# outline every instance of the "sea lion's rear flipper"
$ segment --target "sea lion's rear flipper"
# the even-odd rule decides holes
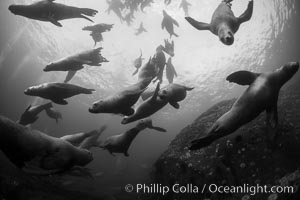
[[[210,30],[210,24],[205,23],[201,22],[199,22],[190,17],[185,17],[186,20],[194,27],[199,30]]]
[[[248,6],[244,13],[240,16],[238,17],[238,21],[240,24],[250,20],[252,16],[253,10],[253,0],[251,0],[250,2],[249,0]]]
[[[266,116],[267,114],[266,122],[267,126],[273,129],[277,127],[278,123],[278,119],[277,104],[277,100],[275,105],[274,103],[271,107],[266,108]]]
[[[68,103],[66,100],[62,99],[51,99],[54,103],[62,105],[67,105]]]
[[[59,27],[62,27],[62,24],[57,21],[57,20],[50,16],[48,18],[49,22],[50,22]]]
[[[176,109],[179,109],[180,107],[180,105],[176,102],[170,102],[168,103]]]
[[[159,127],[151,126],[153,127],[149,128],[160,132],[167,132],[167,130],[163,128]]]
[[[260,74],[259,73],[255,73],[247,71],[238,71],[229,75],[226,79],[227,81],[236,83],[240,85],[249,85],[253,83]]]
[[[69,71],[67,74],[66,79],[65,77],[64,83],[67,83],[68,82],[73,78],[77,71]]]

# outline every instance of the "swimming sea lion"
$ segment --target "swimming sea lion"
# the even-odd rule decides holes
[[[245,124],[256,118],[261,112],[266,111],[267,115],[267,126],[275,129],[278,123],[277,108],[277,102],[280,89],[286,82],[292,78],[299,68],[299,62],[291,62],[270,73],[254,73],[247,71],[239,71],[230,75],[225,79],[230,82],[234,82],[241,85],[249,85],[245,92],[236,100],[231,109],[220,117],[212,126],[204,137],[192,141],[192,145],[190,146],[190,150],[196,150],[208,146],[216,140],[232,133]]]
[[[169,82],[169,83],[173,83],[173,80],[176,75],[177,78],[177,73],[172,63],[172,61],[171,57],[170,57],[167,62],[166,67],[166,76]]]
[[[32,96],[38,96],[42,98],[48,99],[58,104],[65,105],[69,103],[64,99],[80,94],[92,94],[92,92],[96,90],[92,89],[87,89],[76,85],[64,83],[58,83],[54,82],[52,83],[46,83],[35,86],[33,86],[28,88],[23,92],[27,95]]]
[[[119,0],[106,0],[106,1],[108,4],[108,9],[106,11],[109,15],[111,10],[112,11],[119,17],[121,24],[122,22],[124,19],[124,18],[121,12],[125,7],[123,3]]]
[[[179,36],[175,33],[174,32],[174,23],[178,28],[179,26],[178,22],[169,15],[167,13],[164,9],[163,11],[163,17],[164,15],[161,25],[162,29],[166,28],[167,32],[170,34],[170,38],[171,38],[173,34],[174,36],[178,37]]]
[[[253,12],[253,0],[249,0],[248,6],[245,12],[240,16],[238,18],[234,16],[234,15],[231,9],[231,4],[229,3],[233,0],[225,0],[221,2],[221,3],[215,11],[212,17],[211,22],[210,24],[199,22],[190,17],[186,17],[185,19],[194,27],[199,30],[210,30],[213,34],[218,35],[221,42],[225,44],[226,45],[232,45],[234,41],[234,35],[238,30],[240,25],[245,22],[250,20]]]
[[[56,123],[58,123],[58,120],[61,119],[62,119],[62,114],[58,111],[52,108],[48,108],[46,109],[45,109],[47,116],[53,119],[55,119]]]
[[[165,45],[162,49],[163,51],[172,57],[174,57],[175,53],[174,52],[174,41],[172,40],[171,44],[167,39],[165,40],[164,41]]]
[[[139,35],[144,32],[148,32],[147,31],[144,27],[142,22],[141,22],[139,27],[140,28],[136,29],[136,31],[135,35]]]
[[[52,103],[50,102],[45,104],[34,106],[30,105],[26,108],[25,112],[21,115],[20,121],[19,119],[18,123],[25,126],[29,124],[33,124],[38,118],[38,116],[43,110],[50,109],[52,107]]]
[[[136,71],[131,75],[133,76],[138,73],[138,71],[142,65],[142,60],[144,60],[144,58],[142,58],[142,50],[140,50],[140,55],[134,62],[134,66],[136,69]]]
[[[136,107],[135,113],[127,117],[124,117],[122,121],[120,122],[123,124],[127,124],[141,119],[146,118],[157,112],[157,111],[161,109],[166,105],[168,104],[168,100],[167,98],[161,99],[158,95],[160,87],[159,81],[158,83],[154,93],[152,97],[146,100]]]
[[[89,112],[94,114],[99,113],[105,113],[120,114],[128,116],[129,115],[133,115],[134,111],[132,107],[138,100],[141,94],[145,89],[141,89],[140,83],[139,83],[132,85],[127,88],[108,97],[93,103],[92,107],[89,108]]]
[[[21,169],[29,165],[36,165],[38,168],[49,171],[49,173],[55,173],[67,170],[75,166],[84,166],[91,162],[93,159],[92,153],[85,149],[78,148],[67,142],[61,139],[52,137],[37,130],[34,130],[16,123],[9,119],[2,116],[0,116],[0,149],[8,158],[11,162]]]
[[[140,83],[141,89],[142,89],[146,88],[157,75],[159,71],[159,69],[156,64],[155,58],[151,58],[151,56],[148,61],[139,71],[138,78],[138,82]]]
[[[178,102],[182,101],[186,98],[187,92],[193,90],[194,88],[187,87],[182,85],[172,83],[161,89],[158,94],[161,99],[166,99],[174,108],[179,109],[180,107],[178,103]]]
[[[95,16],[98,12],[97,10],[86,8],[80,8],[64,5],[65,4],[54,3],[55,0],[43,0],[31,4],[29,5],[10,5],[8,9],[13,13],[16,15],[20,15],[28,18],[43,21],[47,21],[52,23],[57,26],[62,27],[62,24],[59,23],[60,20],[62,20],[74,18],[83,18],[93,22],[92,20],[85,16]]]
[[[153,0],[145,0],[141,2],[140,7],[142,12],[144,12],[144,10],[146,7],[150,7],[151,5],[152,2],[153,4]]]
[[[165,68],[166,62],[166,58],[163,52],[163,46],[161,45],[157,47],[156,52],[156,53],[153,58],[155,62],[156,68],[159,70],[156,76],[156,80],[155,78],[154,82],[158,79],[161,84],[163,81],[163,73]]]
[[[185,16],[188,16],[189,14],[189,6],[190,6],[192,5],[188,2],[186,1],[188,0],[182,0],[180,4],[179,8],[182,8],[185,14]]]
[[[129,148],[132,142],[135,138],[139,132],[147,128],[156,130],[162,132],[166,132],[166,130],[162,128],[158,127],[153,127],[151,119],[144,119],[146,120],[141,120],[135,127],[131,129],[126,132],[119,135],[115,135],[108,138],[106,140],[101,146],[102,148],[108,150],[113,156],[114,154],[112,153],[122,153],[127,157],[129,156],[128,151]]]
[[[84,68],[83,64],[84,65],[97,66],[101,66],[102,61],[103,62],[108,62],[107,58],[102,57],[101,53],[102,47],[99,48],[85,51],[69,56],[66,57],[54,62],[52,62],[46,66],[46,67],[42,70],[46,72],[53,71],[68,71],[68,73],[65,79],[65,83],[71,80],[78,70],[80,70]]]
[[[90,36],[91,35],[95,43],[94,46],[96,46],[97,42],[99,42],[103,41],[102,33],[105,32],[110,31],[112,29],[113,25],[114,24],[110,24],[100,23],[98,24],[97,24],[89,26],[85,26],[82,30],[88,31],[92,31],[91,32]]]

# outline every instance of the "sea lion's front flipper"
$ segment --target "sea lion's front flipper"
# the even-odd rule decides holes
[[[68,103],[66,100],[62,99],[51,99],[54,103],[62,105],[67,105]]]
[[[169,102],[169,104],[173,106],[175,109],[179,109],[180,107],[180,105],[176,102]]]
[[[28,112],[32,106],[33,105],[29,105],[26,109],[25,112]]]
[[[240,85],[249,85],[255,81],[256,79],[260,74],[247,71],[238,71],[229,75],[226,79],[227,81],[236,83]]]
[[[278,123],[278,119],[277,104],[273,104],[273,105],[267,108],[266,111],[267,119],[266,117],[266,122],[267,126],[273,129],[277,127]]]
[[[139,69],[135,69],[137,70],[132,74],[133,77],[136,73],[137,74]]]
[[[153,126],[149,129],[151,129],[161,132],[167,132],[167,130],[163,128],[159,127],[155,127]]]
[[[60,23],[52,17],[50,16],[49,15],[48,19],[50,22],[59,27],[62,27],[62,24]]]
[[[68,82],[73,78],[77,71],[69,71],[67,74],[66,79],[65,77],[64,83],[67,83]]]
[[[194,27],[199,30],[210,30],[210,24],[205,23],[201,22],[199,22],[190,17],[185,17],[186,20]]]
[[[124,155],[127,157],[129,157],[129,155],[127,151],[123,153],[125,154]]]
[[[156,99],[157,99],[160,88],[160,83],[158,82],[154,93],[153,96],[152,96],[150,101],[156,101]]]
[[[241,24],[242,23],[250,20],[252,16],[253,10],[253,0],[251,0],[250,2],[249,0],[248,6],[244,13],[240,16],[238,18],[238,22]]]
[[[171,18],[173,24],[175,24],[178,28],[179,26],[179,24],[175,19]]]

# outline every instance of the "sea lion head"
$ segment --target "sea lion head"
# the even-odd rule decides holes
[[[292,78],[294,74],[298,71],[299,67],[299,62],[290,62],[284,65],[280,68],[276,70],[280,75],[281,79],[281,83],[282,85]]]
[[[92,107],[89,108],[89,112],[92,113],[96,114],[97,113],[104,113],[110,109],[112,107],[108,101],[100,100],[98,101],[93,103]]]
[[[44,85],[40,85],[36,86],[32,86],[24,90],[24,94],[31,96],[35,96],[38,95],[42,87],[44,87]]]
[[[218,35],[221,42],[226,45],[232,45],[234,42],[234,34],[232,30],[227,26],[229,25],[223,24],[219,27],[218,31]]]

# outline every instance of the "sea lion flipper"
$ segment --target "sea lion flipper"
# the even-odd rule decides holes
[[[167,132],[167,130],[163,128],[159,127],[156,127],[152,126],[151,129],[161,132]]]
[[[229,75],[226,79],[227,81],[236,83],[240,85],[249,85],[256,80],[256,79],[260,74],[247,71],[238,71]]]
[[[31,104],[26,108],[25,112],[28,112],[32,106]]]
[[[251,0],[250,2],[249,0],[248,6],[244,13],[238,17],[238,20],[240,24],[242,23],[250,20],[252,16],[253,10],[253,0]]]
[[[127,157],[129,157],[129,155],[127,151],[123,153],[125,154],[124,155]]]
[[[190,17],[185,17],[186,20],[194,27],[199,30],[210,30],[210,24],[205,23],[201,22],[199,22]]]
[[[179,106],[178,102],[169,102],[169,104],[173,106],[175,109],[179,109],[180,108],[180,104]]]
[[[178,28],[179,26],[179,24],[175,19],[171,18],[173,24],[175,24]]]
[[[62,27],[62,24],[60,23],[52,17],[50,16],[49,15],[48,19],[50,22],[59,27]]]
[[[136,73],[137,74],[139,69],[135,69],[137,70],[132,74],[133,77]]]
[[[152,97],[151,96],[151,101],[155,101],[158,95],[160,88],[160,83],[158,82],[154,93]]]
[[[64,83],[67,83],[68,82],[73,78],[77,71],[69,71],[67,74],[66,79],[65,77]]]
[[[63,105],[67,105],[69,103],[65,100],[63,99],[52,99],[53,102],[57,104]]]

